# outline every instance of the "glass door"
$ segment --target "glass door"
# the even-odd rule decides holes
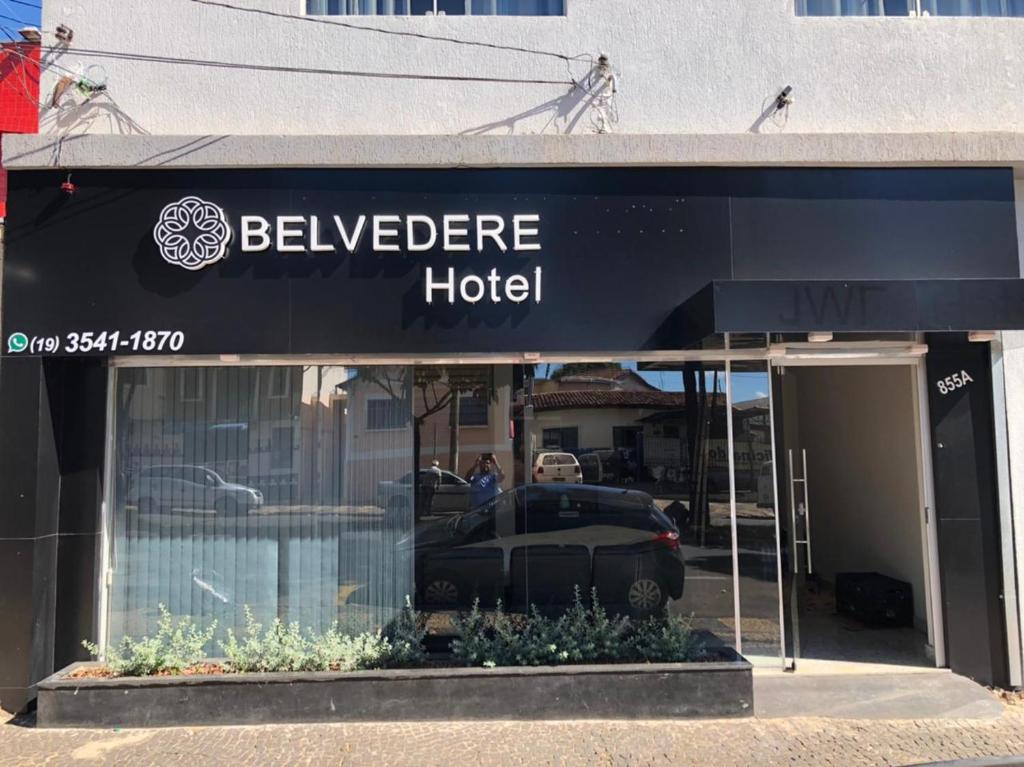
[[[738,617],[737,646],[745,657],[757,666],[779,668],[784,664],[785,630],[783,619],[781,586],[783,569],[780,516],[777,488],[780,473],[774,447],[774,406],[768,362],[762,360],[750,361],[735,360],[727,363],[728,376],[730,452],[731,499],[736,605]]]
[[[789,668],[833,672],[839,670],[862,671],[935,666],[933,596],[930,582],[928,504],[924,478],[916,356],[887,357],[865,351],[839,362],[825,359],[827,348],[815,357],[806,349],[801,356],[779,358],[772,371],[781,579],[785,610],[785,654]]]

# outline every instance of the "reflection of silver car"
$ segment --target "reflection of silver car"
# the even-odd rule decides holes
[[[136,504],[142,513],[163,512],[174,510],[199,511],[215,511],[222,514],[246,513],[250,510],[262,506],[264,498],[259,490],[244,485],[228,482],[215,472],[200,465],[159,465],[143,467],[129,487],[129,502]]]
[[[419,491],[421,495],[420,503],[425,504],[429,495],[429,509],[421,509],[420,514],[435,513],[460,513],[470,510],[470,486],[468,482],[452,472],[443,470],[421,469],[419,473]],[[386,480],[378,483],[377,494],[377,505],[388,511],[402,511],[408,508],[413,498],[413,472],[410,471],[396,480]],[[428,492],[431,487],[434,493]]]

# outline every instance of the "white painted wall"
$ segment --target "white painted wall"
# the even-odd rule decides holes
[[[641,408],[596,408],[594,409],[572,409],[553,411],[543,411],[536,413],[529,423],[531,442],[535,449],[541,449],[543,445],[543,430],[558,428],[578,428],[579,449],[613,448],[614,426],[631,427],[642,426],[642,419],[659,411]]]
[[[574,56],[607,52],[620,75],[618,133],[740,133],[753,131],[765,106],[785,84],[793,85],[796,102],[785,125],[764,121],[759,130],[778,133],[1019,131],[1024,119],[1024,20],[984,18],[797,18],[792,0],[570,0],[568,17],[351,17],[344,20],[385,29],[548,50]],[[199,5],[188,0],[46,0],[43,20],[46,31],[63,22],[75,31],[72,48],[53,55],[41,88],[45,99],[64,69],[79,73],[92,63],[107,71],[110,98],[101,97],[82,107],[43,111],[43,132],[185,134],[412,134],[593,132],[585,95],[564,85],[470,83],[265,72],[86,57],[83,48],[239,63],[413,74],[556,80],[583,79],[588,66],[552,58],[352,30]],[[233,0],[237,6],[300,14],[303,0]]]
[[[787,434],[787,446],[807,451],[814,570],[833,584],[837,573],[851,571],[874,571],[912,583],[915,619],[923,630],[926,625],[926,597],[922,531],[914,412],[914,369],[910,366],[855,366],[851,367],[791,368],[787,370],[786,426],[796,425],[799,437],[792,441]]]

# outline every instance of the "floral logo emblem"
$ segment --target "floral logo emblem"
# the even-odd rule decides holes
[[[188,196],[163,208],[153,232],[154,237],[163,258],[169,263],[193,271],[199,270],[224,258],[231,235],[224,211],[217,205],[194,196]]]

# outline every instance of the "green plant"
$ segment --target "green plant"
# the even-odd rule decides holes
[[[477,599],[468,614],[454,620],[457,636],[449,645],[454,658],[468,665],[497,666],[532,666],[564,663],[570,658],[563,646],[564,633],[559,620],[547,619],[534,605],[527,616],[510,616],[499,601],[489,620],[481,611]]]
[[[256,620],[247,604],[244,609],[246,627],[243,635],[240,639],[230,627],[227,631],[227,640],[220,645],[232,670],[244,672],[300,671],[306,668],[310,654],[310,641],[303,635],[298,623],[285,624],[276,617],[266,629]]]
[[[626,642],[628,658],[643,662],[691,662],[701,659],[706,651],[702,641],[692,630],[692,617],[682,617],[670,615],[666,609],[664,615],[651,617],[634,624]]]
[[[426,632],[426,625],[425,620],[413,607],[408,594],[405,599],[405,605],[393,622],[389,632],[390,646],[389,653],[386,659],[386,665],[390,667],[408,667],[421,665],[427,657],[423,642]]]
[[[350,671],[366,669],[379,668],[385,665],[392,652],[392,644],[379,631],[374,633],[366,632],[356,635],[343,634],[336,623],[324,633],[311,635],[309,642],[310,651],[302,670],[327,671]]]
[[[703,645],[691,627],[691,620],[667,614],[634,622],[623,616],[609,616],[598,600],[596,591],[592,591],[590,606],[585,605],[578,587],[571,607],[557,619],[545,616],[533,605],[526,615],[508,615],[500,602],[492,614],[484,614],[476,600],[469,612],[457,617],[454,622],[457,635],[450,645],[452,656],[461,663],[488,667],[552,665],[567,663],[601,663],[619,661],[658,662],[678,662],[698,660],[704,653]]]
[[[596,588],[592,589],[589,608],[584,605],[578,585],[575,589],[573,604],[561,619],[564,636],[562,643],[569,656],[570,662],[579,663],[610,662],[620,659],[626,650],[624,641],[630,625],[628,619],[620,615],[610,617],[599,601]]]
[[[102,649],[97,645],[86,640],[81,643],[93,657],[105,656],[106,665],[118,676],[144,676],[167,672],[178,672],[196,665],[205,659],[204,647],[212,640],[217,625],[215,620],[204,632],[187,616],[176,621],[164,604],[158,604],[158,611],[160,616],[154,637],[143,636],[140,640],[126,635],[115,645]]]

